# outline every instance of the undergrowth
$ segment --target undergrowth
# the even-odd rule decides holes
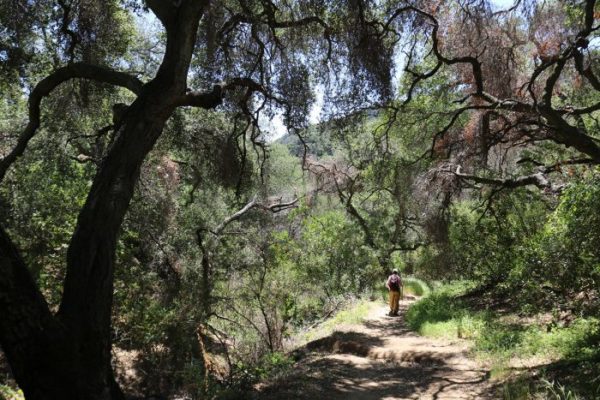
[[[407,313],[407,321],[410,328],[425,336],[468,339],[472,341],[475,355],[480,359],[491,365],[491,378],[504,379],[513,373],[511,366],[516,361],[529,359],[535,357],[537,365],[549,365],[564,361],[581,366],[583,363],[593,364],[590,370],[597,371],[597,359],[600,355],[598,344],[600,336],[600,320],[596,318],[578,318],[566,327],[555,323],[541,325],[539,324],[508,323],[490,311],[472,309],[467,302],[458,297],[474,286],[467,282],[459,282],[437,288],[428,296],[411,306]],[[524,399],[532,393],[544,391],[549,397],[540,398],[574,399],[578,398],[574,392],[557,382],[551,388],[548,383],[544,386],[539,381],[530,388],[526,378],[524,383],[517,380],[504,388],[504,399]],[[600,382],[574,382],[578,386],[584,385],[586,393],[595,392]]]
[[[24,396],[21,390],[16,390],[6,385],[0,384],[0,400],[24,400]]]
[[[404,289],[404,295],[423,296],[427,296],[431,291],[429,287],[426,282],[417,278],[411,277],[407,277],[403,279],[404,286],[403,291]]]
[[[301,342],[308,342],[332,334],[339,325],[348,324],[359,324],[366,318],[374,302],[364,299],[366,300],[359,300],[349,305],[344,309],[338,312],[331,318],[324,321],[315,329],[311,329],[302,336]]]

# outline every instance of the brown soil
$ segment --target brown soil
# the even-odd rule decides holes
[[[369,316],[362,324],[341,326],[332,335],[309,343],[301,350],[302,358],[295,365],[290,375],[257,387],[257,398],[264,400],[301,399],[319,400],[336,399],[390,400],[396,399],[496,399],[493,386],[488,380],[489,372],[468,356],[468,343],[460,340],[451,341],[421,337],[408,329],[402,316],[411,302],[402,301],[400,317],[387,317],[385,307],[374,307]]]

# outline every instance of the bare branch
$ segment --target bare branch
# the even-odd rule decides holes
[[[556,187],[552,185],[550,181],[546,178],[545,174],[553,172],[560,171],[561,166],[568,165],[584,165],[595,164],[594,160],[589,158],[565,160],[548,166],[541,165],[530,158],[519,160],[519,163],[532,162],[538,166],[538,172],[530,175],[526,175],[514,178],[505,179],[484,177],[470,174],[461,173],[461,165],[452,173],[461,179],[492,186],[509,189],[533,185],[542,189],[548,189],[552,191],[559,191],[562,187]]]
[[[545,69],[550,67],[551,65],[555,65],[554,69],[546,80],[544,91],[542,97],[543,103],[545,107],[551,107],[551,101],[555,85],[560,77],[567,62],[577,51],[571,45],[556,59],[542,65],[536,71],[538,75]],[[529,89],[533,84],[536,76],[535,72],[533,77],[529,84]]]
[[[550,187],[550,183],[546,178],[542,172],[510,179],[503,179],[482,177],[477,175],[465,174],[461,172],[461,167],[459,166],[454,173],[459,178],[470,181],[504,188],[513,188],[534,185],[540,188],[545,189]]]
[[[210,232],[217,236],[220,235],[229,224],[239,219],[244,215],[254,208],[258,208],[273,213],[277,213],[287,209],[295,207],[299,199],[297,198],[291,201],[287,202],[280,202],[272,204],[264,204],[258,202],[258,195],[255,195],[248,203],[235,213],[228,217],[215,228]]]
[[[339,171],[344,177],[347,182],[344,186],[342,186],[335,175],[338,171],[334,164],[334,171],[333,178],[339,198],[349,214],[357,220],[365,236],[365,242],[372,248],[376,248],[375,239],[366,219],[361,215],[352,202],[355,191],[356,178],[352,178],[349,174]],[[348,190],[349,194],[344,193],[344,190]]]
[[[595,111],[596,111],[600,110],[600,102],[597,103],[587,107],[577,109],[573,109],[565,112],[570,113],[576,115],[580,115],[589,114]]]
[[[239,13],[233,14],[230,19],[225,22],[219,31],[217,36],[222,38],[228,34],[240,24],[265,24],[273,30],[277,28],[282,29],[286,29],[309,26],[310,25],[320,25],[323,29],[323,34],[328,43],[328,53],[327,58],[331,59],[333,44],[331,34],[331,29],[325,21],[317,16],[309,16],[295,20],[286,20],[278,21],[275,16],[273,8],[266,8],[263,13],[266,17],[266,20],[262,20],[256,16]],[[276,35],[272,36],[276,39]]]
[[[593,29],[593,23],[595,18],[594,14],[594,10],[596,2],[595,0],[586,0],[585,7],[585,17],[584,21],[585,25],[584,30],[580,34],[581,37],[589,35]]]
[[[207,109],[212,109],[216,107],[222,103],[223,95],[223,85],[214,85],[212,91],[189,91],[179,99],[178,104],[180,106],[189,106],[202,108]]]
[[[600,80],[596,76],[592,70],[591,66],[585,67],[584,64],[584,56],[577,48],[574,52],[574,56],[575,66],[578,72],[588,80],[588,81],[596,91],[600,91]]]
[[[69,28],[69,24],[71,23],[71,19],[70,14],[72,7],[66,4],[65,0],[58,0],[58,4],[63,10],[63,16],[62,20],[61,31],[66,35],[70,37],[70,41],[69,46],[67,50],[67,54],[69,54],[69,61],[73,62],[75,55],[75,49],[77,45],[80,41],[80,38],[78,34]]]

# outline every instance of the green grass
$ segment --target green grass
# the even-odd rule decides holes
[[[403,278],[404,288],[404,295],[423,296],[427,296],[431,291],[428,285],[423,281],[417,278],[409,277]]]
[[[322,326],[326,328],[333,328],[341,324],[356,324],[361,323],[368,314],[373,304],[372,302],[365,300],[361,300],[354,304],[349,308],[338,312],[334,317],[324,322]]]
[[[539,325],[520,325],[516,323],[506,323],[491,312],[471,310],[468,304],[456,297],[471,287],[469,283],[455,283],[437,288],[429,295],[411,306],[407,313],[407,321],[410,328],[425,336],[435,337],[471,339],[476,357],[488,362],[491,366],[490,374],[496,379],[503,380],[511,375],[510,360],[527,359],[534,356],[546,362],[552,362],[560,360],[583,362],[597,359],[600,354],[600,350],[597,344],[600,338],[600,318],[579,318],[567,327]],[[557,383],[553,387],[539,385],[531,389],[528,381],[524,383],[518,380],[506,384],[504,398],[509,399],[530,398],[531,390],[536,393],[543,392],[554,399],[576,399],[575,394]]]
[[[516,379],[505,382],[502,386],[502,400],[528,400],[534,398],[535,387],[527,376],[523,376]]]
[[[339,325],[348,324],[359,324],[366,318],[370,310],[373,306],[374,302],[367,300],[360,300],[354,303],[353,303],[346,308],[338,312],[331,318],[320,324],[316,329],[309,331],[304,334],[304,341],[310,341],[329,335],[334,332]]]
[[[523,376],[516,379],[504,383],[502,390],[502,400],[526,400],[533,399],[556,400],[583,400],[583,397],[581,397],[571,389],[566,386],[554,381],[550,381],[543,379],[536,383],[526,376]],[[598,399],[597,395],[594,399]]]
[[[584,319],[580,318],[568,327],[554,327],[548,331],[547,326],[525,326],[514,324],[503,323],[490,312],[470,310],[465,302],[455,298],[469,286],[455,284],[450,286],[441,287],[416,303],[408,310],[407,319],[410,328],[425,336],[472,339],[478,352],[484,354],[510,356],[523,356],[540,355],[563,358],[579,358],[586,359],[595,355],[599,351],[594,345],[600,337],[600,320],[593,318]]]
[[[455,300],[455,296],[462,293],[470,287],[470,283],[456,283],[435,289],[429,296],[425,297],[410,307],[407,313],[407,321],[410,328],[425,336],[436,337],[457,338],[473,338],[478,337],[488,318],[487,314],[470,312],[466,307],[459,302]]]

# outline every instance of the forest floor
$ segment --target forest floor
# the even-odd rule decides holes
[[[379,304],[373,305],[363,323],[337,326],[335,332],[323,338],[310,342],[296,352],[301,358],[294,366],[292,372],[267,384],[261,384],[256,387],[258,398],[262,400],[307,399],[359,399],[363,400],[380,399],[384,400],[399,399],[490,399],[497,398],[497,389],[489,379],[489,372],[469,355],[468,341],[435,339],[420,336],[408,328],[403,317],[411,301],[401,301],[401,310],[399,318],[386,316],[387,308]]]

